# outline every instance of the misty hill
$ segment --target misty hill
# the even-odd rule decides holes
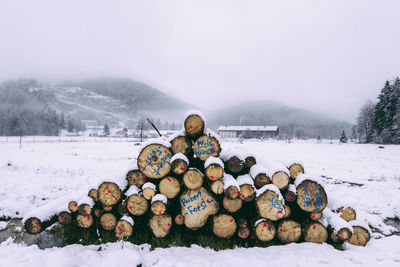
[[[169,120],[181,117],[184,112],[191,107],[191,106],[179,100],[169,96],[145,84],[128,79],[110,78],[103,78],[80,81],[78,82],[72,81],[65,82],[58,84],[52,84],[40,83],[35,80],[27,80],[7,81],[1,85],[0,90],[1,96],[0,100],[4,108],[6,107],[16,114],[20,114],[22,109],[26,112],[30,110],[50,110],[54,111],[61,116],[61,114],[65,114],[65,120],[69,119],[74,121],[77,126],[82,119],[97,120],[101,124],[107,123],[115,126],[122,122],[128,127],[135,127],[137,123],[138,119],[149,117],[164,120]]]
[[[221,125],[276,125],[280,127],[281,135],[292,136],[303,138],[315,138],[320,135],[323,138],[336,138],[340,137],[341,131],[345,130],[349,137],[351,125],[347,122],[336,120],[324,115],[298,108],[291,107],[278,102],[270,101],[246,101],[230,107],[222,108],[212,112],[212,116],[206,116],[209,118],[208,123],[209,127],[216,128]]]

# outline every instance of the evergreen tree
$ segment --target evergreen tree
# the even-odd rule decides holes
[[[105,136],[110,136],[110,129],[108,125],[106,124],[105,123],[103,130],[104,137]]]
[[[359,141],[362,142],[368,142],[366,143],[372,142],[373,134],[373,124],[375,113],[375,105],[369,99],[364,105],[361,109],[359,115],[357,119],[357,132],[359,137]]]
[[[347,143],[348,141],[348,140],[345,134],[345,133],[344,129],[340,138],[340,142],[343,143]]]

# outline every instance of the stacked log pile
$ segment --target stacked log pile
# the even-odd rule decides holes
[[[163,139],[144,144],[133,167],[129,169],[123,179],[112,179],[104,182],[88,191],[87,196],[76,197],[61,205],[53,203],[27,215],[24,220],[26,232],[36,234],[57,222],[63,226],[68,243],[95,243],[113,241],[120,239],[130,240],[135,243],[150,243],[157,246],[197,244],[212,247],[219,243],[221,248],[236,246],[264,246],[272,244],[285,244],[293,242],[313,242],[318,243],[329,242],[338,246],[346,242],[355,245],[365,246],[371,237],[369,227],[356,219],[355,209],[348,207],[342,207],[333,211],[328,208],[328,197],[320,181],[306,176],[303,164],[297,161],[283,164],[233,150],[222,150],[218,135],[206,128],[205,117],[199,112],[189,112],[185,118],[184,129],[173,136],[167,141]]]

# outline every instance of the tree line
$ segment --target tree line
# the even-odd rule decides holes
[[[389,144],[400,144],[400,79],[398,77],[392,81],[387,80],[378,97],[377,103],[373,103],[372,101],[368,101],[361,109],[354,129],[358,134],[359,142]]]

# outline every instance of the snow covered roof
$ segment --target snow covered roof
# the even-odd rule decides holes
[[[276,131],[278,130],[278,126],[220,126],[218,129],[218,131],[269,131]]]

